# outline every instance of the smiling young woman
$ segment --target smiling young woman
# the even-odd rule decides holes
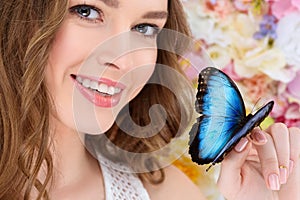
[[[115,104],[119,104],[119,110],[139,92],[153,73],[156,61],[179,70],[176,55],[163,51],[158,51],[154,48],[131,52],[119,58],[114,55],[102,62],[103,69],[99,69],[95,74],[104,74],[102,79],[86,73],[80,70],[81,65],[96,46],[114,35],[118,35],[123,32],[130,32],[148,40],[155,40],[160,29],[165,28],[173,29],[189,36],[180,1],[134,1],[130,3],[123,1],[85,1],[72,0],[68,1],[8,1],[0,6],[1,26],[0,30],[1,42],[0,68],[2,77],[0,81],[1,102],[0,171],[0,199],[16,199],[49,198],[50,184],[58,185],[56,173],[58,166],[63,166],[57,157],[56,153],[64,156],[62,148],[66,146],[71,148],[77,145],[81,145],[78,151],[73,150],[82,156],[84,147],[78,140],[69,147],[64,141],[79,136],[73,133],[81,132],[88,133],[83,124],[82,129],[74,124],[72,103],[74,83],[84,100],[83,105],[96,107],[97,119],[104,121],[99,132],[104,132],[109,129],[115,118],[105,108],[117,105],[106,105],[117,93],[127,97],[123,99],[119,97]],[[164,102],[168,99],[165,109],[170,113],[169,124],[161,135],[146,141],[137,141],[123,133],[115,125],[106,134],[117,144],[125,142],[130,149],[139,143],[140,151],[150,151],[161,142],[168,143],[175,133],[171,131],[178,129],[180,116],[174,112],[178,106],[172,93],[166,91],[163,96],[155,96],[149,97],[149,102]],[[141,108],[140,104],[151,94],[158,94],[163,88],[157,85],[144,88],[131,107],[133,112],[137,113],[136,119],[148,118],[148,108]],[[140,75],[145,77],[135,80],[128,78],[123,79],[124,84],[118,82],[122,75],[130,73],[138,66],[148,65],[148,72]],[[77,169],[75,163],[79,160],[74,159],[71,163],[70,171]],[[149,175],[147,179],[152,180],[151,172]],[[71,158],[75,153],[67,155]],[[111,94],[110,87],[114,90]],[[178,49],[181,44],[177,43]]]
[[[190,122],[193,110],[192,106],[191,91],[178,64],[178,59],[182,53],[190,44],[190,36],[182,6],[179,0],[42,0],[9,0],[0,4],[0,74],[0,199],[151,199],[204,199],[202,194],[190,180],[168,162],[162,165],[152,153],[168,147],[173,138],[181,134]],[[296,128],[288,128],[283,124],[275,124],[264,131],[253,130],[253,138],[258,135],[266,139],[267,143],[244,140],[224,160],[218,186],[227,199],[274,199],[290,195],[296,197],[299,193],[300,177],[298,160],[300,152],[300,130]],[[163,151],[164,156],[171,151]],[[251,148],[256,154],[250,154]],[[249,190],[249,186],[253,187],[253,191]]]

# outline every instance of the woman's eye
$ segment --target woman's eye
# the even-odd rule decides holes
[[[158,26],[149,24],[140,24],[136,26],[133,29],[139,33],[143,34],[146,37],[153,37],[157,36],[157,33],[158,35],[160,28],[159,30]]]
[[[87,20],[93,22],[101,22],[103,21],[102,17],[102,13],[99,9],[92,6],[86,5],[77,5],[70,8],[70,13],[76,15],[82,19]]]

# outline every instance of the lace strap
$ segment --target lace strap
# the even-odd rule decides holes
[[[102,156],[99,160],[103,176],[106,196],[106,200],[151,200],[148,194],[141,181],[136,174],[130,172],[129,168],[121,164],[113,162],[103,157]]]

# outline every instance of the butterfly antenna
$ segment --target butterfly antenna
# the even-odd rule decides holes
[[[251,113],[253,113],[255,108],[261,99],[262,98],[259,98],[254,105],[252,109]]]
[[[206,170],[207,173],[215,163],[211,163],[213,164],[210,164],[208,168]]]

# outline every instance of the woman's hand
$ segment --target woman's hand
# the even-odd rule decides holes
[[[222,163],[221,173],[218,182],[218,186],[225,197],[230,200],[255,200],[284,199],[288,200],[296,199],[300,199],[300,168],[299,164],[300,148],[300,128],[288,128],[281,123],[274,124],[264,131],[256,128],[251,132],[250,139],[244,138],[236,145],[235,150],[230,153],[224,160]]]

